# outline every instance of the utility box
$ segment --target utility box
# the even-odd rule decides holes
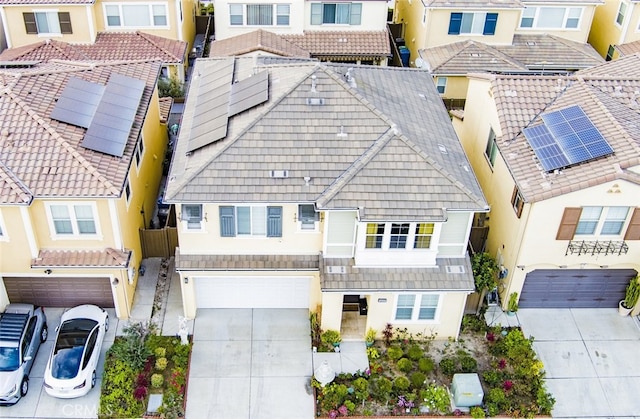
[[[484,393],[477,373],[461,373],[457,374],[454,374],[451,387],[451,391],[453,395],[453,399],[455,406],[462,407],[469,407],[482,405]]]

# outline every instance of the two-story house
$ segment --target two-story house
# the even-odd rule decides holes
[[[137,1],[99,0],[38,0],[25,2],[21,0],[0,0],[0,16],[5,33],[6,41],[9,48],[32,44],[47,38],[73,43],[94,43],[98,33],[104,31],[140,31],[165,38],[188,42],[191,48],[195,34],[195,18],[197,1],[189,0]]]
[[[82,63],[75,61],[59,61],[50,63],[16,62],[3,64],[0,103],[3,117],[0,123],[0,308],[9,303],[25,302],[50,307],[68,307],[89,302],[104,307],[114,307],[119,318],[129,318],[142,257],[139,229],[149,226],[155,203],[168,139],[166,125],[162,124],[156,84],[161,65],[160,61],[135,61],[111,63]]]
[[[594,16],[591,30],[589,36],[588,41],[607,61],[618,57],[618,52],[615,46],[640,41],[640,8],[637,1],[633,0],[604,0],[604,4],[598,7]]]
[[[310,1],[259,3],[245,3],[232,0],[218,0],[214,2],[215,11],[215,43],[226,42],[226,45],[216,48],[227,53],[217,55],[241,55],[247,50],[247,41],[252,41],[255,48],[257,39],[246,34],[259,30],[264,30],[283,37],[287,41],[308,52],[311,57],[326,61],[336,61],[356,63],[385,65],[391,54],[389,35],[387,31],[387,2],[383,0],[370,0],[358,2],[332,2]],[[263,48],[266,53],[273,53],[268,42]],[[232,49],[235,44],[243,48]],[[266,40],[273,42],[273,36]]]
[[[322,328],[341,330],[343,315],[355,309],[361,323],[359,339],[369,326],[381,331],[387,322],[414,332],[437,333],[440,338],[457,337],[467,295],[475,289],[467,249],[473,215],[488,210],[481,190],[427,71],[375,66],[352,66],[302,60],[246,57],[197,60],[167,184],[165,200],[175,205],[179,221],[179,248],[176,252],[176,269],[180,275],[185,314],[192,319],[200,308],[225,307],[304,308],[321,312]]]
[[[486,223],[490,226],[487,249],[503,268],[504,277],[499,288],[504,306],[509,295],[517,291],[521,307],[561,307],[565,308],[600,307],[615,307],[622,298],[629,280],[640,272],[640,158],[639,125],[640,57],[633,55],[563,77],[496,75],[472,75],[464,113],[454,120],[454,125],[491,206]]]

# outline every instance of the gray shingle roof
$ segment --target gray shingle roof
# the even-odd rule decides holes
[[[179,247],[176,251],[176,269],[183,271],[191,270],[224,271],[276,271],[280,270],[287,271],[318,271],[320,263],[320,255],[212,255],[190,255],[192,254],[181,255]]]
[[[267,69],[270,81],[269,101],[230,118],[226,138],[186,154],[188,139],[207,131],[208,120],[196,117],[204,110],[201,98],[210,96],[210,73],[234,58],[197,60],[196,64],[167,186],[166,201],[173,202],[316,202],[320,208],[364,208],[365,219],[444,220],[443,208],[456,209],[484,210],[486,202],[428,72],[422,70],[367,66],[353,66],[308,62],[252,67],[257,61],[249,58],[235,58],[234,79],[241,80],[256,70]],[[270,178],[270,170],[289,170],[289,178]],[[307,105],[309,98],[324,99],[324,105]],[[350,85],[344,76],[349,70],[354,84]],[[304,177],[311,177],[309,184],[305,184]]]

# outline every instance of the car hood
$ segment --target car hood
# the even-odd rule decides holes
[[[2,396],[9,392],[13,387],[14,385],[19,384],[20,377],[22,376],[22,368],[18,368],[17,370],[13,371],[0,371],[0,396]]]

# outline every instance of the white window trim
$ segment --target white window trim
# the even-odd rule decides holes
[[[448,80],[448,78],[446,77],[438,76],[437,80],[436,81],[436,87],[438,91],[438,94],[443,95],[446,93],[446,88]],[[443,87],[443,92],[441,92],[439,91],[439,87]]]
[[[37,36],[40,37],[45,38],[58,37],[62,37],[63,35],[61,31],[59,32],[38,32]],[[32,12],[35,16],[36,13],[53,13],[56,15],[56,19],[58,19],[58,17],[59,9],[33,9]],[[37,18],[36,21],[37,22]],[[37,27],[37,23],[36,24]]]
[[[522,16],[520,17],[520,21],[518,24],[518,30],[524,30],[528,31],[539,30],[552,30],[575,31],[580,31],[582,23],[583,23],[584,7],[580,6],[573,7],[569,6],[533,6],[536,10],[533,18],[533,22],[531,27],[525,27],[521,26],[522,20]],[[537,26],[539,15],[541,8],[549,8],[564,9],[565,13],[563,19],[563,23],[561,27],[545,27]],[[578,24],[576,28],[568,28],[566,27],[569,16],[569,9],[581,9],[580,15],[578,19]]]
[[[0,211],[0,241],[3,242],[8,242],[9,240],[8,232],[7,231],[6,226],[3,220],[2,214]]]
[[[233,205],[234,209],[235,225],[236,232],[235,238],[258,239],[264,238],[268,238],[268,207],[272,206],[274,205],[256,205],[238,204]],[[264,226],[265,234],[255,234],[251,233],[249,234],[239,233],[239,225],[238,208],[250,208],[250,224],[253,228],[253,208],[264,208],[265,214],[264,222]],[[283,223],[284,223],[284,218],[282,219]]]
[[[436,324],[441,322],[439,320],[442,308],[443,294],[434,292],[407,292],[402,294],[396,293],[394,300],[394,304],[392,313],[393,317],[393,322],[403,324],[411,323],[430,324]],[[438,295],[438,302],[435,313],[434,319],[419,320],[418,318],[422,296],[423,294],[434,295]],[[399,320],[395,318],[398,306],[399,296],[402,295],[416,295],[412,312],[412,318],[409,320]]]
[[[69,201],[65,201],[63,202],[45,202],[46,213],[52,240],[103,240],[96,202]],[[75,212],[72,208],[77,205],[91,206],[93,218],[96,229],[96,234],[80,234],[77,230],[77,223],[75,219]],[[50,208],[57,205],[66,205],[68,209],[71,217],[73,234],[57,234],[55,228]]]
[[[483,11],[470,11],[466,12],[462,12],[463,18],[464,20],[464,15],[473,15],[471,28],[473,29],[475,23],[478,16],[483,16],[482,24],[478,27],[477,25],[476,29],[480,29],[480,32],[462,32],[462,23],[461,26],[460,31],[458,35],[464,35],[483,36],[484,28],[486,21],[486,17],[489,12]]]
[[[602,209],[601,213],[594,230],[594,234],[579,234],[576,232],[573,240],[592,240],[601,239],[610,240],[623,237],[624,236],[632,217],[633,211],[633,206],[628,207],[623,205],[617,206],[588,205],[588,207],[601,207]],[[627,208],[627,213],[624,221],[618,234],[603,234],[602,231],[604,224],[607,220],[609,210],[615,207],[622,207]]]
[[[319,228],[321,215],[319,211],[318,213],[318,220],[314,222],[314,228],[312,229],[303,229],[302,226],[302,221],[300,220],[299,211],[300,204],[299,203],[296,216],[297,218],[296,224],[297,226],[297,232],[302,233],[318,233],[320,232]]]
[[[115,2],[109,2],[107,3],[103,3],[103,8],[104,24],[105,30],[121,30],[144,29],[170,29],[171,14],[169,12],[169,7],[167,2]],[[123,25],[124,17],[122,9],[122,5],[144,5],[148,6],[150,14],[150,22],[153,22],[153,16],[152,5],[164,5],[166,14],[167,23],[166,25],[134,26],[127,26]],[[108,24],[107,6],[117,6],[119,10],[120,24],[119,26],[112,26]]]
[[[379,251],[402,252],[432,252],[437,249],[436,236],[438,232],[437,227],[437,223],[433,222],[364,222],[363,226],[365,231],[363,241],[363,245],[362,250],[367,251]],[[407,235],[407,240],[405,248],[390,248],[390,243],[392,224],[409,224],[409,232]],[[378,224],[384,224],[385,226],[381,248],[366,248],[366,242],[368,234],[366,230],[369,223]],[[430,248],[414,248],[414,246],[416,235],[415,231],[417,224],[434,224],[434,229],[431,235]]]
[[[190,203],[184,203],[179,205],[180,210],[179,219],[182,226],[182,231],[189,233],[206,233],[205,226],[206,217],[205,208],[204,204]],[[182,205],[201,205],[201,213],[200,228],[188,228],[188,220],[182,217]]]
[[[238,25],[233,25],[229,24],[230,27],[265,27],[282,28],[286,28],[291,26],[291,18],[292,14],[291,9],[292,4],[288,3],[273,3],[266,2],[262,3],[229,3],[229,13],[228,17],[230,21],[231,13],[231,4],[240,4],[242,7],[242,24]],[[273,20],[271,25],[264,25],[248,24],[248,15],[247,6],[250,5],[272,5],[272,16]],[[277,6],[280,5],[289,5],[289,25],[279,25],[277,22],[279,16]]]
[[[618,8],[615,13],[614,18],[614,25],[620,28],[622,28],[627,18],[627,14],[628,14],[630,10],[629,3],[625,1],[621,1]],[[617,20],[618,16],[623,5],[625,5],[626,6],[625,11],[622,17],[623,18],[621,23],[618,23]]]

